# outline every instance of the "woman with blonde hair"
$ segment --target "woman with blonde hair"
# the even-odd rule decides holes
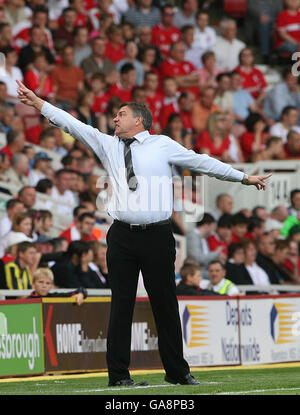
[[[194,150],[198,153],[204,153],[216,158],[225,162],[232,162],[232,161],[229,155],[230,140],[227,127],[227,120],[225,114],[221,112],[213,112],[209,117],[207,123],[206,129],[198,135]]]

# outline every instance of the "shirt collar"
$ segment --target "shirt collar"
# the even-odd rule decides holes
[[[134,137],[138,142],[142,144],[146,138],[147,138],[151,135],[150,134],[148,130],[144,130],[146,131],[143,131],[135,135]],[[122,141],[122,139],[118,137],[120,141],[121,139]]]

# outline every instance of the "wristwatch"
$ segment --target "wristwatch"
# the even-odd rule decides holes
[[[249,184],[248,179],[249,176],[245,173],[244,172],[244,176],[241,183],[245,185],[248,185]]]

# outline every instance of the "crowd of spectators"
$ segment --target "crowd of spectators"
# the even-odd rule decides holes
[[[68,112],[81,121],[108,134],[114,134],[114,118],[121,103],[131,101],[145,103],[154,115],[151,133],[166,134],[187,148],[231,163],[273,160],[300,159],[300,89],[298,78],[291,70],[292,54],[298,51],[300,43],[300,0],[249,0],[243,15],[237,18],[222,9],[227,2],[196,0],[168,1],[148,0],[0,0],[0,51],[4,59],[0,60],[0,131],[7,139],[0,151],[0,192],[5,195],[7,214],[0,220],[0,288],[32,288],[32,276],[39,267],[51,267],[55,286],[75,288],[109,288],[109,279],[105,257],[105,234],[97,225],[110,225],[97,215],[96,199],[99,191],[95,169],[103,167],[91,150],[46,120],[35,110],[20,103],[17,98],[17,78],[45,100]],[[270,213],[263,207],[232,214],[234,208],[230,195],[220,195],[214,212],[207,212],[192,230],[185,228],[180,216],[174,211],[172,222],[174,231],[187,238],[188,267],[181,275],[189,287],[202,278],[211,283],[204,290],[219,291],[221,280],[226,283],[226,292],[237,293],[227,281],[237,284],[299,283],[299,207],[300,190],[292,194],[290,209],[280,206]],[[73,217],[72,224],[54,237],[50,236],[53,217],[57,214]],[[281,81],[271,85],[259,64],[267,68],[271,62]],[[178,174],[193,176],[193,172],[181,169]],[[51,153],[60,159],[60,166],[56,167]],[[214,19],[214,12],[221,9],[221,19]],[[37,194],[45,194],[45,198],[37,198]]]

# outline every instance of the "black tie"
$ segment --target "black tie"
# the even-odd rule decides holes
[[[137,187],[138,182],[133,169],[132,158],[130,145],[137,139],[133,138],[130,138],[132,139],[123,139],[124,145],[125,143],[124,150],[124,156],[126,171],[127,182],[130,190],[135,191]]]

